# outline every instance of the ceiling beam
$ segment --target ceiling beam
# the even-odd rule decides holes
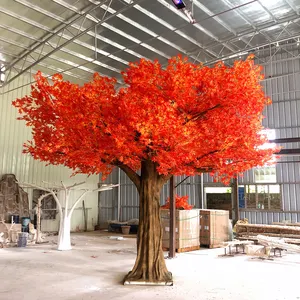
[[[224,21],[218,16],[214,16],[216,15],[211,11],[204,5],[198,1],[197,0],[193,0],[193,4],[196,6],[208,15],[210,16],[223,27],[233,34],[235,36],[237,36],[237,32]],[[243,38],[240,39],[243,41],[248,47],[248,45],[252,46],[249,41],[248,41]]]
[[[46,58],[48,57],[75,40],[95,27],[94,23],[93,25],[89,27],[84,30],[79,32],[70,39],[61,44],[45,55],[36,60],[36,61],[5,82],[5,84],[7,84],[11,82],[27,71],[32,67],[38,64]],[[125,11],[132,7],[133,5],[142,1],[144,0],[138,0],[129,5],[124,7],[115,13],[108,16],[104,16],[100,22],[99,21],[97,25],[99,25],[104,22],[116,16],[116,15]],[[10,66],[10,71],[12,66],[23,59],[24,59],[33,51],[37,49],[41,46],[41,42],[35,46],[25,53],[18,59],[14,61],[13,62]],[[103,4],[103,2],[101,2],[101,3],[97,5],[93,5],[93,8],[88,10],[84,13],[84,17],[85,16],[96,8]],[[49,36],[43,39],[43,43],[44,43],[48,42],[52,37],[53,39],[53,34]],[[60,32],[64,29],[59,29],[59,33]],[[69,25],[73,24],[72,20]],[[57,32],[53,33],[57,36]],[[106,0],[103,1],[106,2]],[[75,19],[78,20],[78,18]],[[66,28],[65,25],[64,28]]]
[[[34,43],[30,48],[23,53],[15,60],[12,63],[11,62],[7,68],[8,69],[12,67],[26,57],[30,52],[34,51],[40,47],[42,45],[46,43],[61,32],[62,32],[68,27],[82,18],[83,18],[88,14],[99,6],[100,5],[96,6],[93,4],[88,6],[87,5],[85,13],[79,15],[77,14],[74,15],[68,20],[62,24],[58,25],[55,29],[50,31],[50,33],[41,38],[41,41],[39,42]],[[34,26],[44,29],[44,30],[49,32],[48,28],[46,27],[41,27],[41,24],[34,24],[30,23]],[[7,11],[3,13],[6,13],[10,15],[12,15]],[[108,0],[103,0],[106,1]]]
[[[212,47],[205,47],[205,46],[198,43],[198,47],[205,52],[213,59],[216,58],[219,60],[218,54],[209,49]],[[241,4],[236,7],[233,6],[233,7],[225,11],[215,14],[215,16],[219,16],[225,13],[232,11],[241,7],[246,6],[258,0],[254,0],[252,1]],[[150,38],[144,41],[144,43],[149,42],[153,40],[158,39],[161,37],[166,36],[169,34],[169,30],[168,32],[162,33],[162,34],[155,37]],[[186,27],[192,25],[189,23],[187,23],[177,28],[175,28],[171,31],[175,33]],[[176,14],[181,14],[173,8],[170,4],[162,0],[157,0],[164,3],[162,4],[171,10],[172,10],[176,11]],[[199,54],[199,49],[196,50],[187,54],[191,58],[195,59],[195,55]],[[133,45],[126,48],[127,49],[131,49],[139,46],[139,44],[135,44]],[[206,18],[201,20],[197,20],[198,23],[212,18],[212,16],[210,16]],[[115,55],[125,50],[118,50],[118,51],[111,53]],[[127,2],[130,0],[123,0]],[[94,0],[89,0],[92,1],[96,1]],[[214,44],[215,48],[216,44]]]
[[[246,36],[257,33],[259,33],[263,34],[262,31],[272,26],[268,23],[263,25],[255,27],[257,29],[253,30],[246,30],[237,34],[237,37],[229,38],[222,41],[224,42],[228,42],[236,40],[241,37]],[[259,44],[253,47],[246,47],[241,50],[242,51],[246,51],[250,49],[254,49],[258,47],[262,47],[262,45],[268,46],[271,42],[272,43],[289,40],[290,39],[296,39],[294,38],[299,36],[296,33],[296,35],[284,39],[276,40],[277,39],[271,40],[270,36],[269,39],[267,43],[265,43]],[[283,19],[278,22],[279,24],[289,22],[294,22],[300,20],[300,18],[299,17],[295,18],[295,16],[291,16]],[[216,47],[218,44],[213,43],[215,44],[207,45],[205,49],[210,48]],[[190,55],[198,52],[196,50],[189,53]],[[230,56],[230,54],[226,56],[226,57]],[[239,52],[234,52],[237,53]]]
[[[299,10],[298,10],[296,5],[290,0],[284,0],[293,11],[298,15],[299,15]]]
[[[52,55],[49,58],[60,63],[68,65],[74,68],[76,68],[91,74],[93,74],[97,71],[99,74],[103,76],[109,76],[106,74],[101,73],[92,68],[88,68],[84,66],[89,63],[95,65],[95,69],[97,66],[100,67],[105,68],[117,73],[119,75],[121,71],[115,68],[109,66],[101,62],[70,50],[65,48],[62,48],[59,50],[65,53],[70,54],[85,61],[86,62],[82,64],[78,64],[73,62],[69,60],[64,59],[58,56]],[[0,41],[7,43],[26,50],[27,49],[26,45],[0,37]],[[43,52],[38,50],[34,50],[31,54],[42,55],[47,55],[47,52]],[[61,68],[52,66],[51,70],[53,70],[57,72],[58,73],[64,73]],[[34,58],[30,59],[32,60],[26,60],[26,62],[35,62]],[[121,83],[122,82],[118,81],[117,82],[121,84]],[[47,66],[47,64],[43,66],[48,67]],[[39,65],[41,65],[42,66],[41,62]],[[55,46],[53,43],[53,47]]]
[[[159,35],[153,31],[148,28],[129,18],[122,14],[119,14],[117,17],[123,21],[131,25],[148,34],[167,45],[173,48],[186,55],[188,55],[187,51],[168,39]],[[173,31],[181,37],[199,47],[199,43],[193,38],[189,36],[181,30],[176,31],[176,28],[162,19],[152,13],[148,10],[144,8],[137,4],[132,7],[137,10],[153,20],[164,26],[166,28]],[[117,33],[128,38],[128,34],[122,31],[118,30]],[[112,8],[108,8],[109,13],[113,13],[116,11]],[[88,0],[93,3],[97,3],[99,0]],[[131,0],[123,0],[130,5]],[[105,28],[112,30],[115,30],[111,26]],[[100,6],[105,9],[105,5]],[[61,0],[55,0],[57,1],[64,2]],[[105,24],[101,25],[105,27],[104,25]],[[143,42],[141,45],[143,46]]]
[[[179,10],[172,5],[163,0],[156,0],[160,3],[187,22],[189,24],[190,24],[190,20]],[[197,21],[192,25],[195,27],[215,41],[220,42],[218,38],[211,32],[199,24],[202,22],[197,22]],[[222,45],[231,51],[236,51],[231,46],[226,44],[227,43],[222,43]],[[258,0],[253,0],[256,1]],[[253,2],[252,0],[251,3]]]
[[[262,32],[262,29],[260,29],[252,23],[248,17],[239,9],[237,9],[236,12],[241,18],[251,26],[254,30],[254,32],[262,34],[266,39],[266,40],[271,41],[271,38],[264,32]],[[230,7],[232,7],[232,4],[227,0],[221,0],[225,3]],[[262,6],[262,8],[265,10],[264,6],[261,4],[259,0],[256,1]],[[271,14],[273,16],[272,20],[274,23],[274,16]],[[281,23],[277,21],[277,24],[280,25]],[[245,48],[248,46],[247,44]],[[270,25],[267,26],[270,27]]]
[[[193,0],[193,4],[203,11],[204,12],[209,16],[210,16],[223,27],[233,34],[236,35],[236,31],[232,28],[224,21],[219,17],[214,15],[216,14],[214,13],[208,9],[205,5],[196,0]]]

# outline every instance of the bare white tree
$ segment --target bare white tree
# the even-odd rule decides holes
[[[36,206],[37,221],[36,230],[37,230],[36,234],[36,243],[41,243],[43,242],[42,238],[41,225],[41,214],[42,200],[50,195],[51,195],[51,193],[47,193],[42,195],[38,198],[37,208]]]
[[[85,182],[77,183],[67,186],[61,181],[61,185],[53,185],[49,188],[42,187],[34,184],[26,183],[22,183],[23,187],[37,188],[46,192],[46,194],[42,195],[38,200],[38,206],[41,205],[41,201],[47,196],[52,195],[57,204],[59,216],[60,216],[60,224],[58,238],[58,245],[57,249],[63,251],[72,249],[71,244],[70,232],[71,226],[71,220],[72,214],[75,208],[80,201],[85,196],[89,193],[100,191],[110,190],[119,185],[114,185],[111,184],[107,185],[103,185],[96,189],[79,189],[83,192],[77,199],[74,203],[69,210],[69,202],[70,194],[71,190],[76,190],[77,187],[85,183]],[[38,239],[40,239],[41,232],[39,227],[38,232]],[[56,193],[58,192],[64,192],[62,193]],[[62,206],[64,202],[64,207]]]

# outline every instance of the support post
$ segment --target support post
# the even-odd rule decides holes
[[[176,229],[176,222],[175,224],[176,216],[176,210],[174,192],[175,189],[174,184],[174,177],[173,175],[170,179],[170,232],[169,251],[169,258],[175,258],[176,244],[176,235],[175,237]]]
[[[122,169],[118,168],[118,183],[116,184],[119,184],[117,192],[118,193],[117,196],[117,220],[120,221],[121,217],[121,170]]]
[[[233,181],[232,189],[233,203],[234,219],[233,217],[234,223],[233,221],[234,225],[239,219],[240,218],[239,213],[239,202],[238,185],[238,178],[234,178]]]
[[[201,182],[201,209],[205,209],[206,208],[204,204],[204,183],[203,174],[202,172],[200,176]]]
[[[83,209],[84,223],[84,232],[87,232],[87,217],[86,213],[87,213],[85,206],[85,204],[84,199],[82,203]]]

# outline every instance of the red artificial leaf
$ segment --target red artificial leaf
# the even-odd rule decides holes
[[[193,208],[195,206],[188,204],[188,196],[183,196],[181,197],[177,195],[175,195],[175,207],[176,209],[189,210]],[[169,196],[166,200],[166,204],[162,206],[160,207],[164,209],[169,209],[170,207],[170,200]]]
[[[156,61],[152,62],[144,59],[130,65],[122,74],[126,87],[116,90],[116,80],[104,77],[96,73],[91,81],[81,86],[65,81],[61,75],[54,75],[51,83],[39,71],[36,76],[36,82],[31,88],[31,94],[13,102],[27,126],[32,127],[33,139],[25,144],[24,150],[35,158],[56,165],[61,164],[73,169],[75,173],[101,174],[104,179],[112,170],[113,166],[118,166],[136,171],[140,169],[142,160],[155,162],[157,172],[165,176],[182,174],[193,175],[209,171],[218,180],[226,182],[232,177],[253,167],[264,165],[272,156],[274,149],[266,149],[260,148],[267,140],[258,133],[263,129],[261,124],[264,107],[270,103],[270,99],[266,97],[260,83],[262,78],[261,67],[255,65],[251,57],[245,61],[237,61],[231,68],[220,62],[211,68],[190,63],[187,59],[179,56],[170,59],[165,69]]]

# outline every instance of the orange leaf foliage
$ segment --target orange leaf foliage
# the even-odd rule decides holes
[[[181,197],[177,195],[175,197],[175,205],[176,209],[191,210],[193,207],[193,205],[189,205],[188,202],[188,196],[183,196]],[[170,207],[170,198],[169,196],[166,200],[166,204],[162,206],[160,207],[164,209],[169,209]]]
[[[224,182],[236,174],[256,166],[264,165],[271,157],[274,150],[258,148],[266,142],[266,137],[259,134],[262,129],[261,121],[263,108],[271,102],[265,95],[260,84],[262,77],[260,67],[255,65],[251,59],[235,62],[233,67],[229,67],[220,62],[211,68],[193,64],[179,56],[170,59],[167,67],[163,69],[157,60],[153,62],[143,59],[136,63],[131,63],[126,71],[121,73],[127,86],[116,91],[116,80],[103,77],[96,73],[92,81],[81,86],[63,80],[61,75],[54,75],[51,83],[38,72],[36,76],[36,83],[32,86],[31,94],[13,102],[28,126],[32,126],[33,140],[26,143],[25,152],[30,153],[34,158],[53,164],[62,164],[78,172],[92,174],[103,172],[104,176],[110,173],[113,166],[125,165],[134,170],[140,169],[142,159],[156,162],[158,173],[166,175],[194,175],[205,170],[209,171]]]

